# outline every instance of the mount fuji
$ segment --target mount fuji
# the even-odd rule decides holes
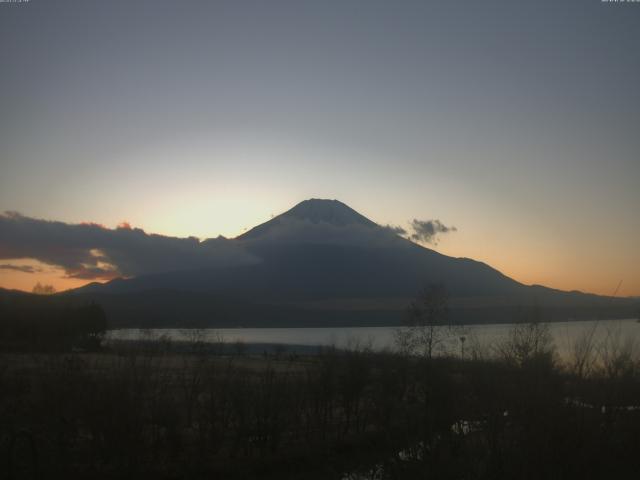
[[[564,292],[539,286],[525,286],[483,263],[466,258],[449,257],[400,237],[388,228],[376,224],[338,200],[310,199],[233,239],[226,240],[248,252],[254,261],[222,267],[180,270],[111,281],[105,284],[92,284],[67,293],[101,303],[115,326],[294,326],[391,325],[400,322],[407,305],[424,287],[434,284],[443,285],[449,293],[452,317],[463,322],[517,321],[534,311],[548,320],[626,315],[627,301],[573,292]]]

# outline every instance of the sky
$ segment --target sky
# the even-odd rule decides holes
[[[457,229],[442,235],[434,249],[444,254],[481,260],[523,283],[611,295],[622,280],[618,295],[640,295],[640,91],[640,3],[592,0],[480,1],[296,1],[32,0],[0,5],[0,212],[18,212],[24,217],[75,224],[92,222],[114,230],[120,224],[171,237],[233,237],[308,198],[337,198],[377,223],[407,226],[414,220],[436,219]],[[21,252],[0,238],[0,287],[30,290],[38,280],[64,290],[90,281],[87,271],[75,276],[55,265],[12,256]]]

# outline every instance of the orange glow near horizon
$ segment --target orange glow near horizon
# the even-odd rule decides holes
[[[573,249],[554,248],[546,246],[528,244],[523,240],[523,244],[515,248],[507,243],[501,243],[500,239],[484,244],[474,244],[464,245],[462,240],[450,237],[442,248],[436,247],[439,252],[454,257],[464,257],[483,262],[507,276],[526,285],[539,285],[565,291],[578,291],[607,296],[629,297],[640,296],[640,276],[634,275],[623,255],[618,256],[612,255],[605,262],[593,260],[589,262],[584,261],[585,255],[580,255]],[[620,287],[616,293],[619,283]]]
[[[31,259],[8,259],[6,260],[1,260],[0,264],[5,265],[27,266],[34,269],[34,273],[29,273],[15,270],[5,269],[0,269],[0,288],[10,289],[31,292],[34,286],[38,283],[45,285],[51,285],[59,292],[80,287],[89,283],[96,282],[104,283],[108,280],[102,279],[89,280],[67,277],[63,269]]]

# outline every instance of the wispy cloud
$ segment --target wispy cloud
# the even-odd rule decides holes
[[[39,272],[43,271],[41,269],[30,265],[24,265],[4,264],[0,264],[0,270],[9,270],[16,271],[24,273],[30,273],[30,274]]]

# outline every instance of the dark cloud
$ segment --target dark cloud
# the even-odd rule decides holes
[[[119,276],[131,276],[169,271],[252,263],[258,260],[231,241],[221,237],[200,242],[196,237],[178,238],[147,233],[124,223],[114,230],[95,223],[74,224],[30,218],[14,212],[7,212],[0,216],[0,259],[32,258],[44,263],[61,267],[69,277],[88,279],[107,279]]]
[[[440,222],[439,220],[422,220],[412,219],[411,226],[414,232],[410,238],[416,241],[433,244],[437,244],[437,238],[438,234],[442,234],[457,231],[457,227],[448,227]]]
[[[22,265],[4,264],[0,264],[0,270],[9,270],[18,271],[24,273],[34,273],[39,272],[42,270],[41,269],[28,265]]]
[[[407,235],[407,230],[400,226],[396,226],[387,224],[389,225],[384,226],[383,228],[396,235],[403,236]]]

